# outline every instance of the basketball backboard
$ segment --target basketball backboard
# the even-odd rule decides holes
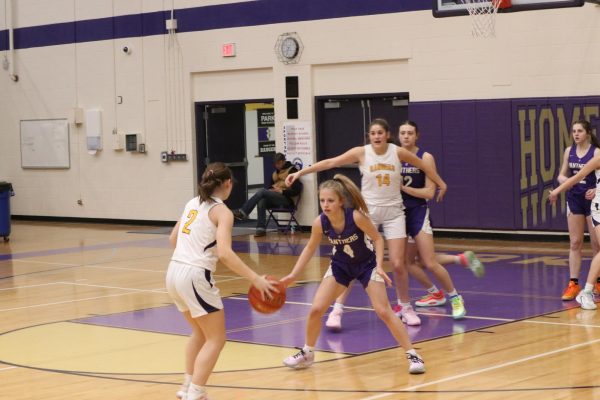
[[[585,0],[511,0],[511,7],[497,9],[499,13],[513,12],[544,9],[554,8],[575,7],[584,6]],[[438,18],[465,15],[470,15],[465,4],[464,4],[462,0],[433,0],[433,5],[432,9],[434,17]]]

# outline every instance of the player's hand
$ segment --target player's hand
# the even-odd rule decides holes
[[[255,288],[261,292],[261,298],[263,301],[267,298],[272,298],[272,292],[278,293],[280,291],[270,282],[272,281],[267,280],[265,276],[256,275],[252,283]]]
[[[296,279],[296,277],[291,274],[288,275],[280,279],[280,283],[281,282],[287,287],[291,285]]]
[[[585,193],[585,199],[588,200],[593,200],[595,196],[596,192],[596,189],[594,188],[590,189],[588,189]]]
[[[439,187],[438,190],[438,194],[436,198],[436,202],[438,202],[442,201],[446,193],[447,189],[447,186],[444,182],[444,185]]]
[[[557,200],[558,196],[558,194],[554,191],[556,190],[550,190],[549,197],[548,195],[548,200],[551,204],[555,204]],[[595,190],[594,188],[593,190]]]
[[[285,180],[285,184],[289,187],[299,178],[298,173],[299,175],[299,172],[295,172],[288,175]]]
[[[386,285],[386,286],[390,287],[392,286],[392,282],[388,275],[387,274],[383,269],[382,267],[378,266],[376,268],[376,273],[383,278]]]

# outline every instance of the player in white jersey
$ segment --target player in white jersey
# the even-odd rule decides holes
[[[221,261],[234,272],[246,278],[260,291],[262,296],[270,296],[271,291],[276,291],[273,285],[250,269],[236,254],[231,247],[231,237],[233,222],[233,214],[223,203],[229,196],[233,187],[231,170],[224,164],[217,162],[207,166],[199,186],[199,196],[188,202],[180,219],[172,230],[169,240],[175,248],[167,273],[166,282],[167,291],[192,328],[192,332],[185,350],[185,370],[184,381],[176,397],[185,400],[207,400],[205,385],[215,365],[226,340],[223,304],[213,277],[217,261]]]
[[[396,284],[397,301],[403,312],[399,316],[406,322],[412,325],[420,325],[420,320],[411,307],[408,286],[408,275],[404,260],[406,243],[406,234],[404,212],[400,193],[401,177],[401,162],[405,161],[420,168],[439,188],[438,199],[442,198],[447,189],[445,182],[441,179],[437,172],[424,163],[417,156],[394,144],[389,142],[391,137],[388,123],[382,119],[376,119],[371,122],[368,133],[370,144],[353,148],[338,156],[320,161],[295,173],[288,175],[286,182],[289,186],[297,179],[304,175],[329,169],[352,163],[358,163],[362,174],[361,183],[361,192],[368,206],[370,216],[375,226],[383,226],[384,235],[388,246],[389,259],[392,265]],[[334,304],[334,309],[341,310],[344,294]]]
[[[548,200],[553,204],[557,201],[558,195],[562,192],[573,187],[585,179],[585,177],[595,171],[595,177],[596,187],[595,196],[591,202],[591,218],[596,237],[600,237],[600,155],[596,155],[590,160],[574,175],[565,180],[556,188],[550,191]],[[578,292],[575,299],[581,306],[581,308],[594,311],[597,307],[594,301],[593,291],[597,283],[597,279],[600,273],[600,253],[596,253],[593,258],[591,264],[584,289]],[[591,124],[585,120],[574,123],[588,127],[591,132]]]

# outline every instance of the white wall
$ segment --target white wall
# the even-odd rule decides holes
[[[364,93],[409,92],[411,101],[456,99],[591,95],[600,93],[600,7],[589,4],[579,8],[505,14],[497,16],[497,39],[472,40],[469,17],[435,19],[426,11],[183,33],[178,34],[176,43],[164,35],[23,49],[15,51],[18,82],[11,81],[6,70],[0,70],[0,178],[12,182],[16,192],[11,205],[13,214],[26,215],[154,220],[176,220],[185,201],[195,194],[194,102],[266,98],[274,98],[278,151],[282,151],[282,126],[285,120],[285,75],[300,76],[299,121],[314,121],[314,96]],[[67,118],[74,107],[103,109],[104,150],[91,157],[85,150],[85,126],[71,126],[71,168],[67,170],[23,170],[20,165],[19,123],[20,119]],[[14,8],[16,27],[20,27],[169,9],[162,1],[59,0],[54,2],[19,0]],[[273,48],[279,33],[297,32],[305,47],[299,64],[284,65],[278,61]],[[121,133],[140,132],[148,150],[147,155],[112,150],[110,143],[113,128]],[[301,216],[302,224],[309,224],[317,211],[314,177],[306,177]],[[190,162],[161,164],[159,153],[171,149],[189,154]],[[238,55],[232,59],[220,56],[221,43],[236,42]],[[177,8],[207,5],[206,1],[176,1]],[[134,51],[128,56],[120,49],[130,45]],[[116,96],[122,96],[123,104],[116,104]]]

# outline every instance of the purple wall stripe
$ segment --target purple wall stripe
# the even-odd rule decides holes
[[[9,34],[8,30],[2,30],[4,31],[0,31],[0,50],[8,50],[9,48]]]
[[[380,0],[376,1],[350,0],[263,0],[248,2],[224,4],[175,10],[174,16],[178,21],[178,32],[188,32],[303,21],[415,11],[431,9],[431,4],[422,0]],[[170,12],[166,11],[155,12],[45,25],[30,27],[16,27],[15,32],[15,45],[17,49],[121,38],[165,34],[165,20],[170,18]],[[0,30],[0,51],[8,49],[8,32]]]

